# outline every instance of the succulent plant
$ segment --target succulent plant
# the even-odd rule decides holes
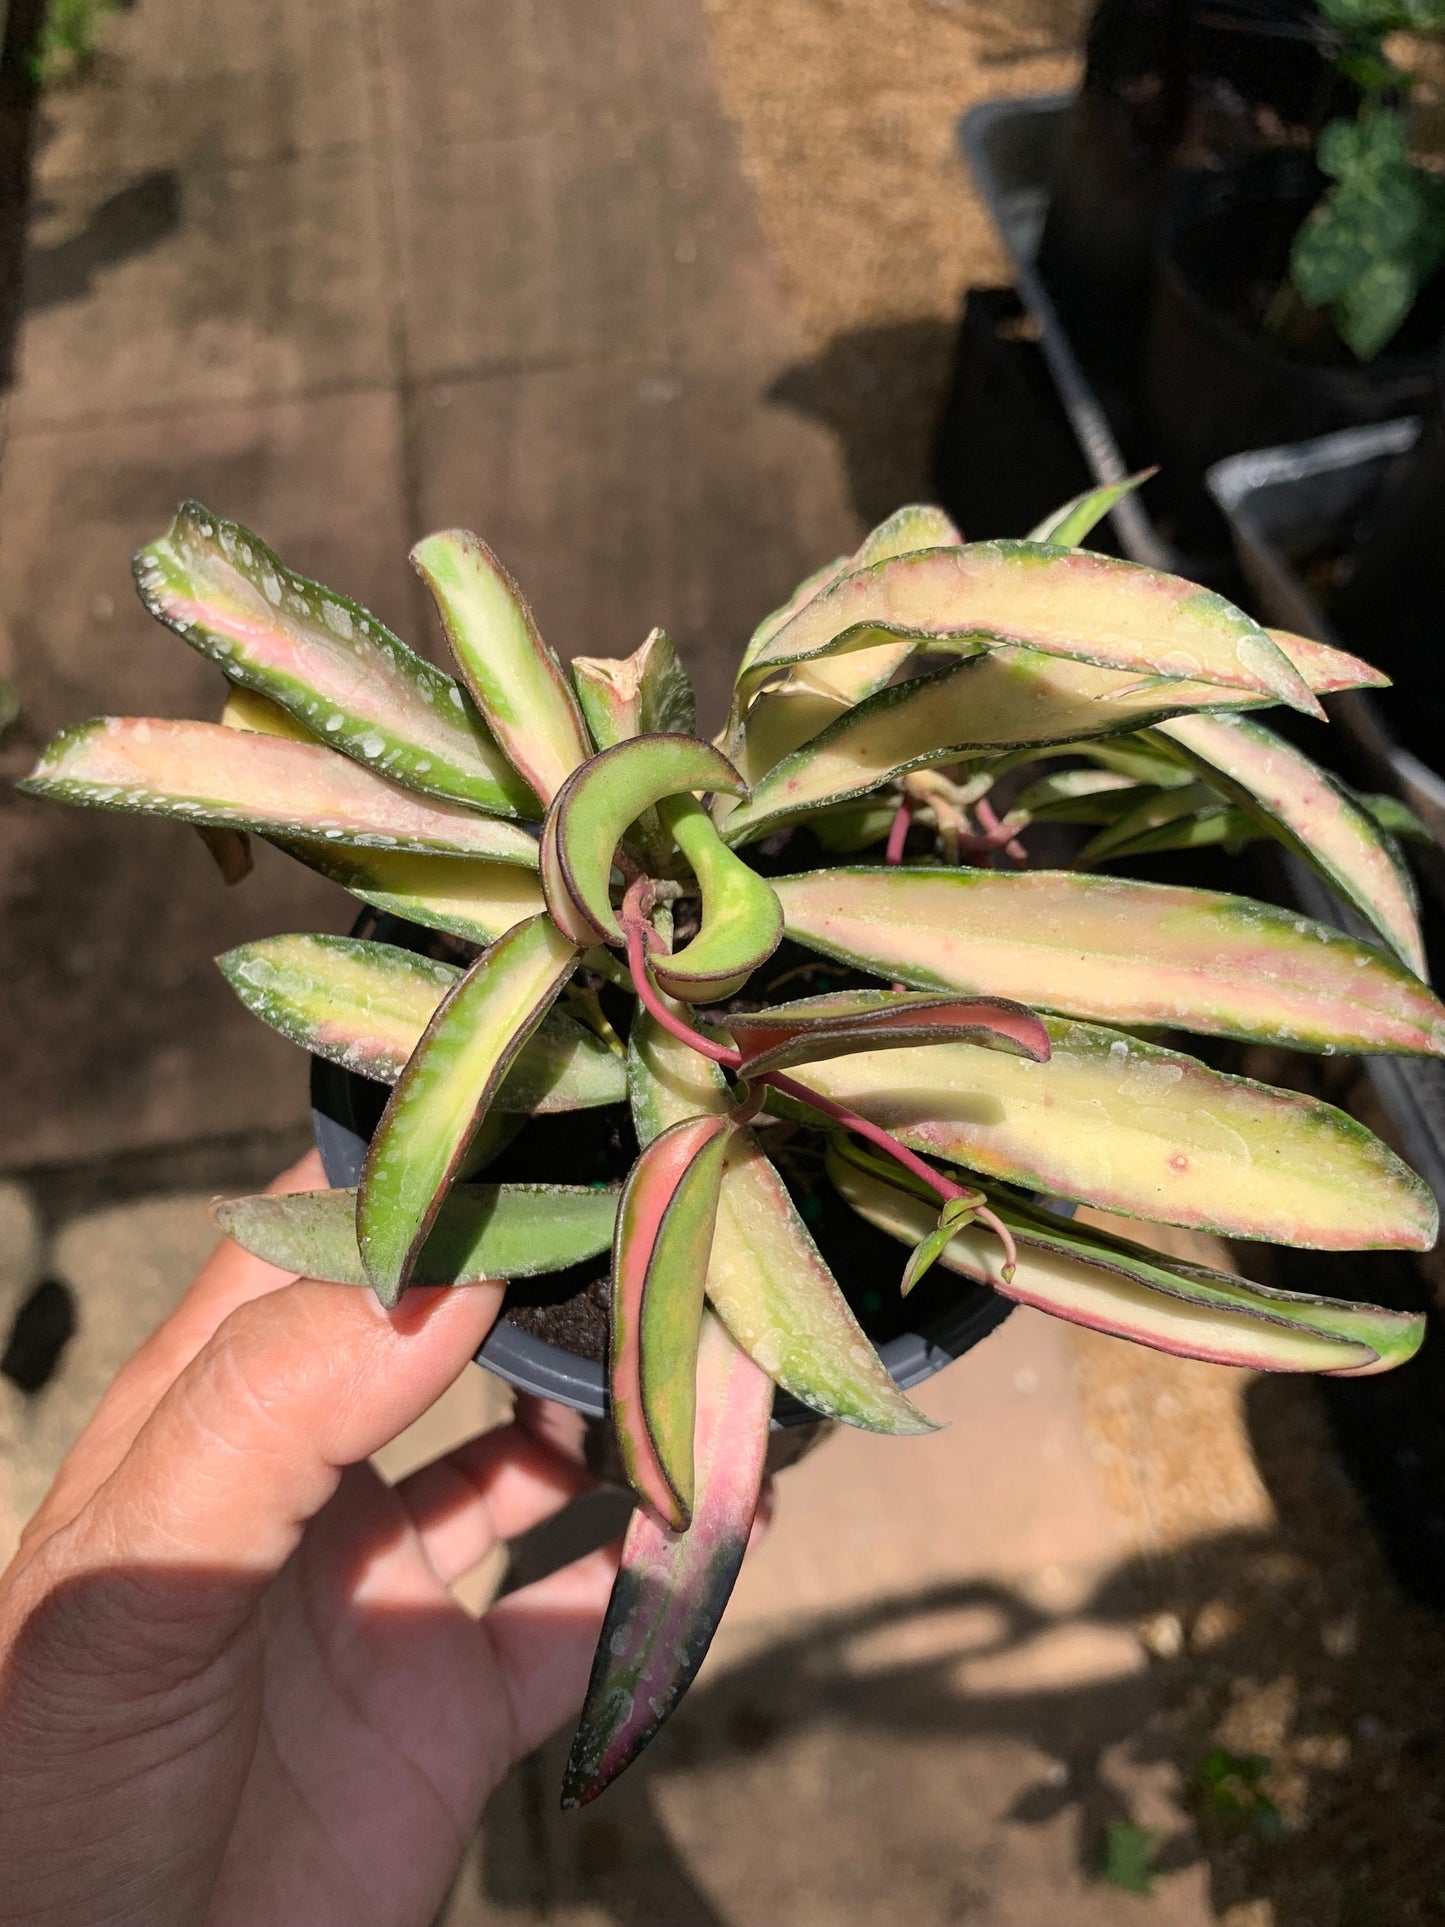
[[[24,786],[33,794],[193,822],[233,878],[259,833],[370,905],[451,940],[451,957],[338,936],[292,935],[241,946],[219,964],[248,1008],[306,1049],[392,1086],[356,1190],[231,1201],[217,1215],[246,1247],[295,1271],[372,1288],[391,1307],[409,1284],[523,1277],[610,1255],[610,1418],[637,1501],[565,1785],[569,1805],[592,1799],[649,1740],[693,1677],[729,1596],[757,1505],[776,1386],[827,1418],[898,1436],[932,1427],[888,1374],[808,1230],[779,1167],[798,1146],[861,1218],[898,1241],[903,1293],[933,1266],[1066,1319],[1187,1356],[1259,1368],[1363,1375],[1401,1362],[1422,1336],[1414,1316],[1252,1284],[1073,1221],[1064,1200],[1143,1220],[1322,1250],[1430,1247],[1437,1213],[1427,1187],[1371,1132],[1323,1101],[1214,1069],[1159,1036],[1180,1031],[1322,1052],[1445,1053],[1445,1011],[1427,986],[1410,880],[1388,833],[1352,794],[1253,716],[1273,703],[1318,716],[1320,693],[1383,680],[1339,650],[1263,629],[1213,592],[1079,547],[1118,490],[1071,502],[1026,540],[966,543],[936,509],[904,508],[761,624],[742,653],[730,716],[716,741],[698,736],[688,675],[661,630],[625,660],[580,658],[564,673],[508,574],[480,540],[458,531],[428,537],[411,558],[433,594],[460,676],[433,668],[354,603],[289,571],[254,535],[191,504],[135,564],[143,602],[230,679],[221,723],[102,718],[57,736]],[[1090,825],[1093,857],[1271,836],[1310,861],[1371,931],[1371,942],[1229,893],[1018,865],[1030,821]],[[514,1185],[478,1177],[522,1119],[628,1100],[640,1152],[620,1188],[557,1170]],[[798,998],[770,959],[784,936],[815,959]],[[997,815],[989,791],[1020,765],[1013,807]]]

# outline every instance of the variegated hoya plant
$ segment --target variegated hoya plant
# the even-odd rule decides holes
[[[807,582],[746,644],[725,730],[700,738],[688,676],[661,630],[625,660],[577,658],[568,679],[501,563],[469,533],[429,536],[411,557],[436,601],[459,676],[433,668],[356,604],[287,570],[256,537],[192,504],[136,562],[143,602],[230,679],[223,721],[96,719],[56,737],[24,787],[34,794],[196,823],[229,875],[243,874],[259,833],[379,910],[460,940],[452,963],[381,942],[297,934],[241,946],[219,962],[246,1005],[308,1050],[393,1086],[355,1191],[244,1199],[218,1211],[242,1245],[296,1272],[369,1286],[391,1307],[409,1284],[520,1277],[610,1254],[610,1415],[636,1504],[565,1785],[567,1804],[589,1801],[640,1751],[691,1681],[732,1588],[758,1499],[775,1386],[827,1417],[895,1436],[931,1428],[883,1368],[769,1156],[801,1140],[852,1210],[908,1248],[902,1293],[933,1265],[1064,1318],[1186,1356],[1260,1368],[1363,1375],[1402,1362],[1420,1343],[1420,1320],[1374,1307],[1284,1293],[1071,1222],[1060,1199],[1144,1220],[1319,1250],[1430,1247],[1437,1211],[1426,1186],[1372,1133],[1325,1102],[1212,1069],[1158,1037],[1178,1030],[1321,1052],[1445,1053],[1445,1010],[1428,988],[1410,881],[1389,835],[1360,801],[1254,716],[1271,703],[1319,716],[1321,693],[1382,682],[1366,664],[1304,638],[1265,631],[1213,592],[1079,547],[1117,495],[1107,489],[1068,505],[1026,540],[966,543],[938,510],[908,507]],[[1307,858],[1373,933],[1368,942],[1238,895],[1087,874],[1093,859],[1264,835]],[[548,1170],[526,1185],[475,1181],[499,1121],[625,1099],[641,1150],[620,1190]],[[1018,838],[1038,818],[1094,827],[1076,868],[1029,871]],[[816,955],[815,995],[775,1001],[765,967],[784,936]],[[766,877],[749,857],[801,824],[813,832],[811,867]],[[1032,771],[1001,820],[988,797],[1003,771]]]

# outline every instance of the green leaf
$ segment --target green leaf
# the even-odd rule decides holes
[[[1151,468],[1139,472],[1118,483],[1101,486],[1077,495],[1041,521],[1028,535],[1027,541],[1069,547],[1082,544],[1092,531],[1117,504],[1158,472]]]
[[[859,867],[773,878],[789,937],[845,964],[929,991],[1013,996],[1028,1006],[1125,1027],[1158,1025],[1309,1049],[1445,1054],[1445,1009],[1429,988],[1391,955],[1296,914],[1225,893],[1053,870],[1015,873],[947,867]]]
[[[410,922],[485,945],[545,907],[538,875],[521,866],[468,858],[368,849],[304,839],[272,838],[278,847],[378,910],[399,916]]]
[[[1305,858],[1381,935],[1418,976],[1425,977],[1426,967],[1413,883],[1400,854],[1387,835],[1334,778],[1284,740],[1250,718],[1224,716],[1179,718],[1162,725],[1158,733],[1215,787],[1234,800],[1270,834]]]
[[[628,1175],[618,1213],[613,1251],[610,1356],[611,1417],[624,1467],[635,1491],[662,1523],[678,1533],[687,1530],[694,1500],[694,1442],[697,1358],[706,1282],[729,1129],[722,1116],[708,1115],[678,1121],[646,1145]]]
[[[617,1190],[537,1184],[458,1184],[447,1195],[418,1256],[412,1282],[432,1286],[524,1278],[564,1269],[605,1253],[611,1244],[619,1197]],[[211,1210],[224,1231],[254,1255],[298,1275],[361,1287],[369,1285],[357,1238],[355,1189],[294,1193],[215,1201]]]
[[[554,919],[579,918],[598,937],[619,945],[624,935],[611,905],[609,884],[616,852],[627,828],[647,809],[668,798],[697,790],[743,791],[742,780],[727,759],[712,746],[687,736],[659,734],[625,740],[594,756],[568,780],[557,797],[544,828],[544,843],[551,838],[558,863],[553,874],[544,850],[543,883]]]
[[[1294,667],[1258,625],[1219,596],[1184,580],[1105,556],[1038,543],[992,541],[898,556],[852,573],[818,594],[772,637],[744,673],[750,684],[774,670],[844,649],[874,645],[889,635],[916,638],[932,648],[958,641],[1010,642],[1095,666],[1209,683],[1257,699],[1286,702],[1310,715],[1323,712]]]
[[[965,1196],[947,1199],[939,1213],[936,1225],[921,1238],[910,1254],[900,1285],[900,1295],[907,1297],[948,1247],[956,1235],[973,1221],[976,1207],[985,1200],[982,1193],[972,1193]]]
[[[531,813],[531,797],[453,680],[419,657],[359,605],[287,569],[254,534],[192,502],[182,506],[168,534],[139,552],[134,567],[139,596],[153,614],[220,667],[232,681],[259,693],[296,718],[318,739],[410,788],[509,816]]]
[[[411,551],[411,561],[432,594],[456,660],[471,695],[510,761],[545,807],[571,772],[587,758],[590,748],[581,714],[556,656],[542,640],[529,607],[514,581],[485,543],[468,531],[452,530],[428,536]]]
[[[20,789],[59,801],[255,831],[262,834],[387,849],[432,851],[531,866],[537,861],[536,844],[521,828],[403,788],[327,748],[205,723],[150,719],[100,718],[72,726],[53,739]]]
[[[383,1305],[394,1305],[408,1282],[415,1260],[476,1130],[520,1051],[578,962],[576,949],[544,915],[508,931],[462,976],[441,1003],[393,1089],[363,1165],[357,1205],[358,1238],[367,1273]]]
[[[1211,1070],[1195,1059],[1093,1026],[1050,1018],[1051,1059],[1043,1064],[958,1042],[847,1056],[802,1069],[794,1080],[886,1127],[913,1149],[1034,1192],[1077,1200],[1125,1215],[1247,1238],[1325,1249],[1430,1249],[1437,1231],[1437,1209],[1427,1187],[1389,1148],[1346,1114],[1314,1099]]]
[[[696,701],[690,677],[666,631],[655,627],[635,653],[627,659],[576,656],[571,663],[572,680],[598,750],[633,736],[656,733],[696,734]]]
[[[849,1205],[874,1226],[960,1275],[1051,1315],[1176,1355],[1259,1370],[1304,1371],[1354,1377],[1391,1369],[1413,1356],[1424,1336],[1424,1316],[1256,1285],[1238,1276],[1168,1259],[1145,1247],[998,1197],[992,1206],[1012,1234],[1019,1257],[1011,1280],[1003,1277],[1003,1248],[992,1231],[967,1220],[964,1200],[957,1228],[936,1227],[938,1201],[892,1162],[836,1135],[828,1149],[828,1175]]]
[[[658,804],[659,817],[692,869],[701,895],[701,925],[696,935],[679,951],[654,956],[651,967],[656,981],[667,993],[687,1001],[712,1001],[731,997],[776,949],[783,931],[782,911],[769,883],[728,848],[702,805],[691,795],[667,797]]]
[[[695,1439],[696,1493],[692,1526],[684,1533],[671,1532],[642,1507],[633,1513],[598,1644],[581,1718],[564,1774],[563,1807],[574,1808],[593,1801],[641,1751],[675,1709],[700,1666],[725,1609],[745,1553],[761,1489],[773,1395],[772,1382],[728,1336],[716,1317],[706,1316],[698,1353],[697,1424]]]
[[[1125,1820],[1115,1820],[1108,1825],[1105,1836],[1102,1876],[1107,1883],[1124,1891],[1146,1897],[1152,1897],[1155,1877],[1153,1857],[1158,1841],[1157,1834]]]
[[[1204,812],[1221,812],[1225,807],[1217,793],[1201,780],[1180,786],[1143,790],[1131,809],[1118,815],[1079,851],[1076,861],[1082,870],[1104,861],[1113,855],[1126,853],[1139,846],[1138,840]]]
[[[822,1414],[870,1430],[905,1435],[934,1430],[933,1423],[897,1388],[855,1319],[801,1220],[780,1177],[747,1130],[733,1130],[729,1136],[707,1282],[708,1299],[736,1341],[776,1383]],[[644,1145],[682,1118],[726,1114],[732,1102],[717,1067],[665,1031],[649,1014],[639,1013],[629,1039],[629,1077],[634,1123]]]
[[[460,969],[384,943],[319,935],[292,935],[260,940],[231,950],[216,961],[245,1006],[292,1042],[375,1081],[394,1082],[417,1047],[444,998],[464,974]],[[585,1027],[560,1012],[550,1011],[519,1053],[493,1101],[498,1110],[548,1114],[621,1102],[626,1096],[625,1067],[616,1053]]]

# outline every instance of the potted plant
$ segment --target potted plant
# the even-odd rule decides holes
[[[1359,92],[1356,112],[1327,121],[1312,153],[1282,148],[1221,172],[1197,175],[1173,197],[1162,225],[1145,346],[1144,398],[1162,464],[1175,478],[1185,541],[1202,552],[1220,531],[1199,482],[1209,465],[1244,449],[1291,442],[1412,412],[1427,396],[1445,318],[1445,181],[1411,155],[1411,76],[1386,53],[1389,35],[1445,26],[1440,0],[1321,0],[1321,10],[1337,38],[1336,67]]]
[[[607,1266],[605,1351],[611,1426],[637,1501],[565,1785],[569,1805],[591,1799],[635,1756],[687,1688],[725,1605],[749,1534],[778,1389],[823,1416],[894,1436],[931,1430],[869,1343],[867,1292],[848,1302],[807,1226],[825,1196],[911,1255],[866,1280],[875,1310],[900,1293],[983,1291],[1185,1355],[1265,1368],[1370,1374],[1411,1355],[1421,1321],[1374,1307],[1282,1293],[1071,1222],[1048,1199],[1310,1249],[1429,1248],[1438,1214],[1423,1183],[1363,1126],[1316,1099],[1226,1074],[1157,1039],[1158,1028],[1321,1050],[1445,1053],[1445,1010],[1426,986],[1409,882],[1388,839],[1343,788],[1253,717],[1274,702],[1316,715],[1320,692],[1374,679],[1353,657],[1259,626],[1190,583],[1078,549],[1117,489],[1070,504],[1026,541],[965,544],[937,510],[904,509],[762,623],[741,654],[731,714],[715,742],[697,735],[686,671],[658,630],[627,660],[578,659],[566,675],[499,561],[471,534],[434,534],[412,552],[450,640],[458,680],[420,659],[356,604],[287,570],[256,537],[192,504],[136,561],[147,607],[219,666],[232,686],[222,723],[102,718],[62,732],[24,786],[35,795],[192,821],[235,876],[259,833],[382,912],[432,934],[431,956],[389,941],[298,935],[247,945],[220,961],[251,1009],[319,1056],[388,1085],[355,1189],[230,1202],[217,1215],[249,1249],[302,1273],[371,1287],[388,1307],[412,1284],[572,1272],[580,1284]],[[1190,830],[1222,804],[1304,852],[1372,926],[1370,943],[1238,896],[1058,871],[1007,870],[1031,815],[1107,813],[1127,844]],[[625,1091],[633,1134],[597,1132],[592,1157],[498,1177],[533,1130],[541,1159],[549,1126],[612,1114]],[[989,791],[1006,767],[1043,761],[1022,806],[999,818]]]
[[[1334,68],[1335,35],[1312,0],[1221,0],[1204,7],[1187,0],[1100,0],[1089,20],[1081,84],[1068,110],[1051,178],[1047,212],[1039,243],[1039,267],[1079,351],[1093,373],[1133,386],[1162,214],[1181,169],[1222,166],[1260,148],[1315,137],[1324,118],[1350,101],[1352,84]]]

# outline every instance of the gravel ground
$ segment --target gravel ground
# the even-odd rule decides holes
[[[1313,1387],[1172,1360],[1081,1331],[1074,1349],[1092,1440],[1114,1501],[1134,1523],[1146,1556],[1104,1583],[1103,1604],[1140,1625],[1160,1673],[1166,1713],[1147,1738],[1193,1782],[1218,1915],[1225,1927],[1404,1927],[1445,1922],[1445,1723],[1436,1686],[1445,1657],[1445,1625],[1401,1600],[1333,1454]],[[1082,8],[1067,0],[990,5],[933,0],[707,0],[715,57],[769,242],[809,345],[809,359],[780,383],[778,398],[826,422],[843,440],[858,513],[869,522],[927,487],[927,457],[962,289],[1007,279],[999,249],[952,145],[958,113],[979,99],[1070,85]],[[1162,1840],[1155,1849],[1162,1870],[1199,1851],[1194,1843]],[[1147,1904],[1121,1897],[1121,1908],[1147,1918]]]

